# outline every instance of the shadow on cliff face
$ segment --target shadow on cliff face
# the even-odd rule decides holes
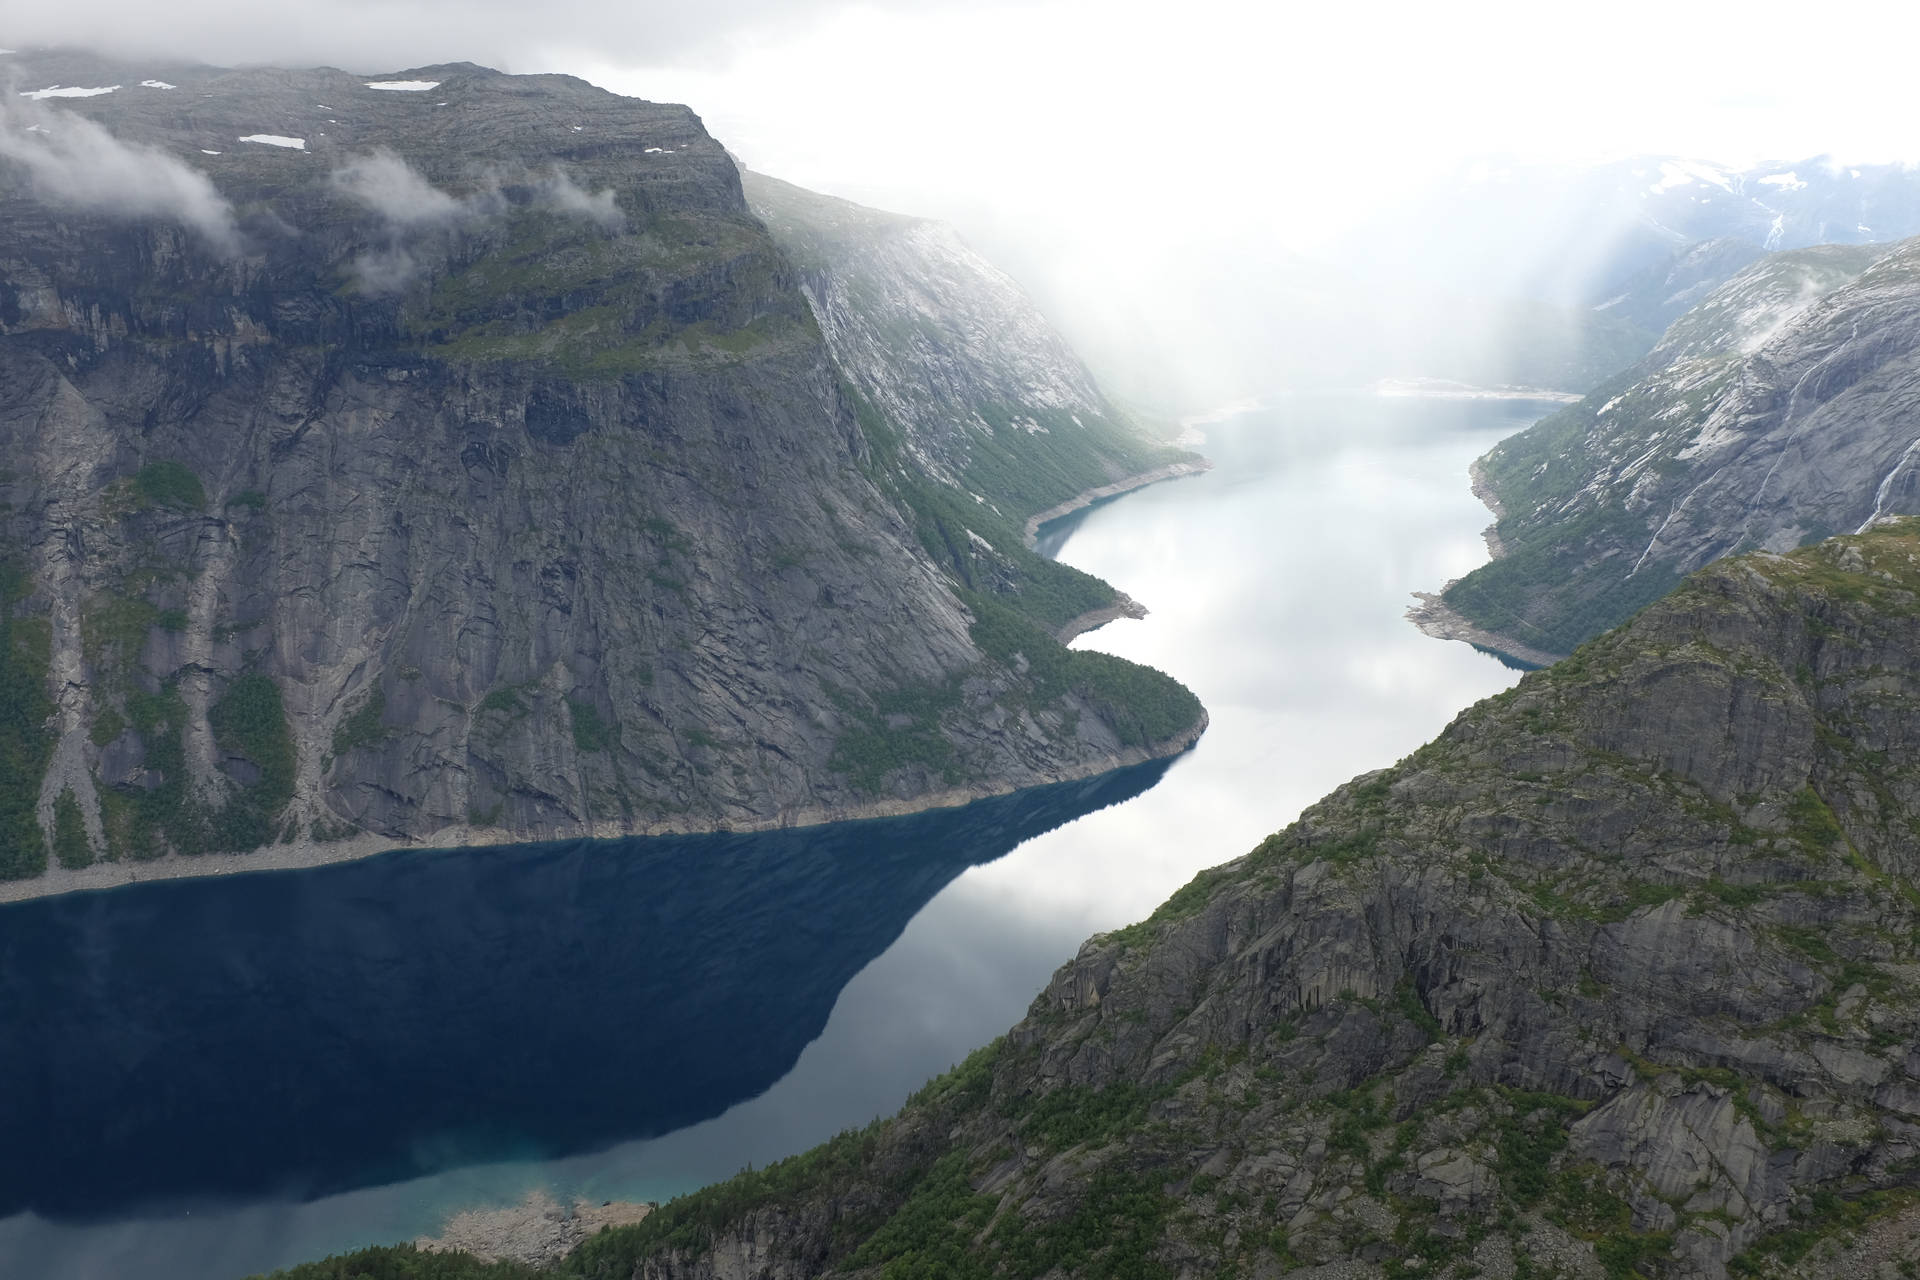
[[[715,1115],[776,1082],[823,1027],[845,982],[897,938],[917,911],[957,875],[1045,831],[1149,789],[1168,768],[1164,761],[944,811],[795,831],[403,853],[318,870],[167,883],[19,904],[0,912],[0,1216],[30,1208],[50,1217],[93,1218],[145,1202],[219,1192],[315,1196],[495,1159],[557,1156],[667,1131]]]

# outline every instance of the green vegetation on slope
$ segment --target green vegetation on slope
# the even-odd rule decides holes
[[[371,1248],[272,1273],[274,1280],[529,1280],[547,1273],[512,1262],[483,1263],[467,1254],[421,1251],[411,1244]]]
[[[1112,604],[1117,597],[1112,587],[1100,579],[1037,554],[1024,545],[1024,514],[1018,522],[986,503],[977,502],[928,477],[906,459],[899,431],[874,405],[851,386],[843,383],[843,390],[854,407],[856,419],[871,449],[868,474],[901,505],[925,551],[964,587],[997,595],[1042,626],[1054,631],[1080,615]]]
[[[1193,461],[1198,455],[1149,441],[1131,427],[1097,418],[1089,422],[1063,410],[978,403],[973,409],[993,431],[972,436],[963,478],[965,485],[986,496],[1023,525],[1026,518],[1075,498],[1079,494],[1114,482],[1116,467],[1121,475],[1138,475],[1177,461]],[[1031,432],[1023,420],[1042,428]]]
[[[53,849],[59,864],[70,869],[77,869],[92,864],[93,853],[85,832],[83,815],[77,798],[69,787],[61,791],[55,802],[55,823]]]
[[[1060,716],[1061,732],[1071,732],[1073,713],[1063,699],[1074,696],[1112,726],[1123,747],[1144,747],[1166,741],[1199,722],[1204,708],[1185,686],[1157,670],[1100,653],[1067,649],[1054,634],[1079,616],[1115,604],[1118,595],[1103,580],[1031,552],[1012,522],[985,503],[973,502],[903,463],[900,435],[882,413],[850,386],[844,388],[870,446],[869,475],[900,504],[928,555],[948,573],[974,617],[971,636],[983,653],[1015,682],[1004,703],[1013,709]],[[830,764],[864,792],[879,792],[888,773],[905,768],[923,769],[953,786],[963,781],[941,719],[964,704],[963,675],[941,685],[862,695],[847,690],[838,696],[840,710],[851,721],[838,738]]]
[[[56,741],[47,724],[54,710],[46,689],[51,658],[51,630],[45,618],[17,616],[18,605],[29,593],[31,584],[15,560],[0,555],[0,878],[23,878],[41,874],[47,866],[48,849],[36,815],[41,781]]]
[[[194,511],[204,510],[208,504],[204,488],[198,476],[185,465],[175,461],[165,460],[146,464],[133,476],[133,491],[144,506]]]
[[[1012,667],[1024,658],[1033,702],[1042,706],[1069,693],[1085,701],[1114,728],[1123,746],[1138,747],[1164,741],[1197,723],[1202,713],[1201,704],[1184,685],[1157,670],[1097,652],[1067,649],[1020,611],[995,598],[971,592],[964,598],[977,617],[971,629],[974,641],[990,658]]]
[[[209,709],[209,722],[221,750],[247,760],[259,773],[254,781],[235,790],[221,810],[211,817],[206,848],[219,851],[245,851],[271,842],[274,837],[273,821],[293,796],[295,749],[278,688],[269,677],[252,673],[233,680],[222,699]]]

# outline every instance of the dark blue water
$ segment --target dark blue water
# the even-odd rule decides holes
[[[841,989],[952,878],[1039,833],[1144,791],[1166,770],[1161,763],[945,811],[807,830],[393,855],[311,871],[162,883],[0,907],[0,1217],[27,1209],[54,1219],[101,1219],[156,1200],[320,1196],[500,1159],[552,1159],[694,1124],[768,1088],[820,1032]]]
[[[560,1199],[660,1199],[792,1153],[895,1109],[916,1087],[1007,1028],[1087,935],[1138,920],[1197,871],[1243,852],[1344,779],[1404,756],[1471,701],[1510,685],[1516,674],[1466,646],[1427,640],[1401,618],[1413,590],[1433,588],[1483,562],[1486,514],[1465,485],[1470,459],[1540,416],[1538,404],[1306,396],[1204,427],[1213,473],[1147,488],[1048,529],[1050,552],[1119,585],[1153,611],[1076,641],[1172,671],[1207,703],[1213,727],[1193,752],[1158,770],[911,819],[761,835],[400,856],[314,871],[149,886],[0,909],[0,1211],[0,1251],[0,1278],[227,1280],[338,1250],[436,1232],[455,1209],[511,1204],[538,1188]]]

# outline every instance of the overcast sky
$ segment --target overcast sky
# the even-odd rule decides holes
[[[1223,308],[1192,281],[1246,279],[1395,209],[1418,218],[1421,179],[1476,155],[1569,162],[1662,152],[1740,165],[1830,153],[1851,161],[1920,159],[1909,65],[1920,23],[1909,6],[1882,5],[1777,21],[1766,5],[1629,0],[1573,6],[1526,3],[1254,3],[1208,0],[478,0],[0,0],[0,48],[57,42],[220,63],[332,64],[369,72],[466,59],[518,72],[567,71],[624,94],[689,103],[737,156],[772,175],[886,208],[948,218],[1029,284],[1082,346],[1158,323],[1180,334]]]
[[[377,0],[0,0],[0,44],[68,42],[215,61],[330,63],[368,71],[467,58],[516,71],[569,70],[624,93],[691,103],[718,136],[753,166],[806,184],[935,213],[976,204],[1002,216],[1080,223],[1094,211],[1122,226],[1150,225],[1204,204],[1212,218],[1258,222],[1291,243],[1311,243],[1362,203],[1388,197],[1411,173],[1466,155],[1490,152],[1574,158],[1653,150],[1740,162],[1839,151],[1851,158],[1906,158],[1920,149],[1908,96],[1914,19],[1899,5],[1837,21],[1771,22],[1763,6],[1632,1],[1602,5],[1234,3],[1223,0],[1020,0],[988,6],[948,0]]]

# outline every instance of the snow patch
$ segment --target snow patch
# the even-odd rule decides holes
[[[140,82],[141,87],[162,90],[176,90],[178,86],[161,80],[153,79],[148,79]]]
[[[1699,182],[1716,186],[1731,192],[1732,186],[1724,175],[1709,166],[1687,161],[1662,161],[1660,169],[1661,178],[1649,187],[1649,194],[1661,194],[1674,188]]]
[[[1622,395],[1616,396],[1611,399],[1602,406],[1596,413],[1596,417],[1605,415],[1619,404],[1624,397],[1624,392]]]
[[[278,135],[254,134],[239,137],[238,141],[245,143],[254,143],[296,150],[305,151],[306,143],[305,139]]]
[[[21,92],[19,96],[38,101],[53,98],[83,98],[103,95],[119,90],[120,84],[111,86],[90,88],[52,86],[41,90]]]
[[[437,81],[407,80],[392,80],[388,81],[366,82],[364,86],[372,90],[402,92],[424,92],[438,87],[443,82]]]
[[[220,151],[201,148],[201,154],[212,155],[219,155],[224,154]]]
[[[1785,173],[1762,177],[1758,180],[1760,184],[1777,186],[1786,191],[1802,190],[1806,188],[1807,184],[1799,179],[1795,171],[1789,171]]]

